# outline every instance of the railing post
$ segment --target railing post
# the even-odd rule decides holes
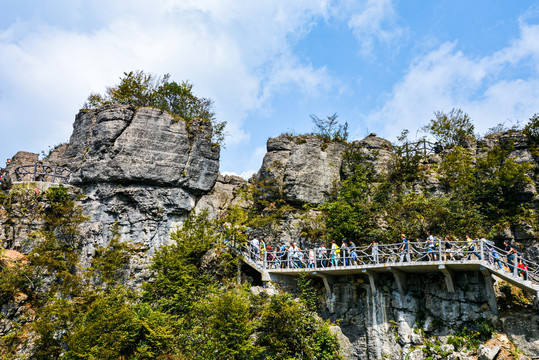
[[[34,164],[33,180],[31,180],[35,182],[36,181],[37,167],[37,163]]]
[[[265,253],[264,255],[261,251],[261,254],[263,258],[262,261],[263,259],[263,269],[266,270],[267,268],[267,257]]]
[[[483,261],[485,260],[484,245],[484,244],[483,240],[480,240],[480,253],[481,257],[480,260]]]
[[[287,249],[287,269],[290,269],[291,256],[289,251]]]
[[[54,168],[52,180],[53,184],[55,182],[57,167],[58,166],[54,166]]]
[[[516,277],[518,277],[518,254],[519,253],[515,254],[515,257],[513,262],[514,262],[513,266],[514,266],[513,272],[513,276]]]

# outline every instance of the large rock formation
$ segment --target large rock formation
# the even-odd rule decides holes
[[[257,175],[258,180],[262,181],[271,186],[278,186],[285,200],[291,203],[300,205],[306,203],[319,204],[326,200],[328,194],[340,180],[340,173],[343,154],[347,147],[345,143],[335,141],[327,143],[316,137],[311,135],[298,136],[294,137],[285,134],[278,137],[269,139],[267,143],[267,152],[264,158],[263,163]]]
[[[82,202],[84,213],[90,218],[84,225],[83,257],[91,258],[96,247],[107,243],[112,225],[118,224],[122,239],[136,245],[139,252],[132,260],[135,276],[144,278],[147,260],[160,245],[168,241],[169,233],[194,207],[199,197],[212,189],[218,177],[219,157],[219,146],[211,143],[212,127],[210,121],[196,120],[188,123],[174,119],[170,114],[154,108],[135,108],[130,106],[113,105],[94,110],[79,113],[76,118],[72,136],[62,158],[72,171],[69,183],[82,188],[85,196]]]
[[[173,187],[181,188],[193,194],[201,194],[211,190],[217,178],[219,163],[219,146],[211,144],[212,127],[210,121],[194,120],[189,124],[176,120],[169,114],[153,108],[142,108],[137,110],[129,106],[112,105],[84,113],[80,113],[75,120],[73,133],[64,155],[68,159],[73,172],[70,183],[80,185],[92,183],[147,184],[152,186]]]
[[[211,192],[201,197],[198,202],[194,210],[197,212],[208,211],[209,216],[213,218],[222,218],[231,207],[237,207],[246,210],[252,206],[252,201],[249,201],[246,195],[248,185],[247,181],[240,177],[231,175],[219,175],[215,184]]]
[[[83,224],[81,237],[82,261],[87,261],[93,256],[95,249],[108,243],[112,227],[117,224],[122,240],[133,244],[137,251],[131,260],[131,270],[130,285],[136,285],[147,275],[146,264],[157,248],[168,241],[170,231],[181,222],[195,206],[199,198],[213,188],[218,176],[220,146],[211,143],[212,127],[210,121],[194,120],[189,124],[174,119],[170,114],[153,108],[136,109],[130,106],[112,105],[95,110],[78,113],[73,128],[73,133],[68,144],[55,149],[43,163],[60,164],[68,167],[71,171],[69,183],[82,191],[81,205],[88,220]],[[4,246],[16,248],[28,252],[32,243],[27,241],[33,228],[40,225],[23,214],[17,219],[18,214],[12,210],[11,218],[2,217],[1,222],[0,240]],[[19,152],[13,159],[8,171],[12,178],[15,166],[33,164],[38,161],[38,154]]]
[[[368,280],[362,277],[346,276],[332,277],[331,293],[327,299],[327,317],[334,320],[339,320],[339,337],[343,338],[341,343],[347,344],[345,348],[346,359],[407,359],[412,358],[425,359],[430,351],[435,354],[433,358],[463,358],[472,354],[466,354],[466,349],[455,348],[454,344],[459,341],[451,341],[451,336],[468,341],[462,337],[466,332],[472,336],[481,329],[482,324],[493,323],[495,328],[506,333],[513,343],[525,354],[533,358],[539,355],[537,345],[538,337],[537,310],[530,310],[522,314],[513,312],[500,315],[489,306],[488,293],[482,274],[475,272],[455,273],[455,292],[448,292],[442,273],[437,273],[408,275],[408,290],[404,293],[400,293],[392,276],[386,275],[380,277],[377,282],[377,290],[374,294]]]

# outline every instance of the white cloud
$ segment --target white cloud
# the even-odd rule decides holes
[[[423,125],[433,118],[433,111],[448,111],[455,107],[460,108],[469,114],[478,131],[482,132],[508,119],[524,122],[539,109],[539,77],[535,68],[539,54],[539,46],[536,40],[539,36],[539,25],[521,24],[521,36],[509,46],[491,55],[480,58],[472,58],[457,50],[457,43],[444,43],[436,50],[417,58],[401,81],[395,85],[384,106],[368,116],[369,127],[382,130],[382,136],[393,139],[404,129],[408,129],[412,135]],[[524,67],[532,68],[531,74],[523,79],[514,78],[512,72]]]
[[[78,28],[69,23],[65,24],[69,19],[57,16],[51,11],[43,11],[37,21],[19,20],[8,28],[0,31],[0,56],[2,63],[0,70],[0,111],[3,125],[11,125],[11,132],[22,135],[11,140],[29,144],[34,137],[22,136],[24,132],[32,133],[37,118],[49,127],[49,132],[66,140],[75,114],[91,91],[103,92],[106,86],[117,83],[120,75],[125,71],[140,69],[158,74],[170,73],[175,80],[188,80],[195,84],[195,92],[202,96],[213,98],[219,118],[229,123],[229,146],[246,141],[250,138],[241,127],[247,113],[262,106],[280,86],[290,86],[309,93],[330,82],[325,71],[303,63],[291,52],[291,39],[302,34],[313,20],[326,16],[327,0],[290,2],[284,0],[272,2],[206,1],[103,1],[87,4],[67,2],[71,17],[80,19],[84,26]],[[30,150],[46,147],[42,139],[36,139]],[[65,2],[57,1],[55,5],[59,6]]]
[[[392,43],[403,35],[404,30],[395,24],[396,15],[391,0],[367,0],[355,8],[348,22],[349,27],[360,42],[360,51],[363,55],[372,56],[373,47],[377,41],[387,45]]]

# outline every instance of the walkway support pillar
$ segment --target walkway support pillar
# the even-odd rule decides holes
[[[397,285],[398,290],[401,295],[405,295],[405,294],[407,290],[407,277],[405,273],[398,269],[390,267],[386,268],[393,274]]]
[[[368,269],[363,269],[362,272],[363,273],[367,274],[369,281],[372,293],[372,294],[376,294],[377,293],[378,275],[378,274],[371,271],[366,270]]]
[[[498,308],[496,300],[496,297],[494,292],[493,281],[491,274],[488,268],[481,266],[480,269],[481,273],[483,274],[488,300],[489,305],[492,313],[494,314],[498,314]]]
[[[314,271],[312,274],[321,278],[322,278],[326,292],[327,292],[328,296],[330,296],[332,295],[332,291],[333,277],[329,275],[319,272]]]
[[[448,292],[453,293],[455,292],[453,276],[453,271],[452,271],[444,265],[439,265],[439,270],[444,274],[445,278],[446,285]]]

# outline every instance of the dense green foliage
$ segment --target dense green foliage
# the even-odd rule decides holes
[[[222,242],[229,241],[235,232],[234,216],[229,216],[226,227],[210,219],[204,214],[191,215],[177,232],[172,235],[174,242],[160,249],[153,261],[154,280],[145,285],[144,300],[155,305],[157,309],[170,315],[169,319],[179,335],[175,350],[180,358],[193,359],[265,359],[269,358],[338,359],[336,338],[328,331],[328,324],[316,318],[315,314],[308,312],[305,304],[294,300],[286,295],[279,295],[269,299],[251,294],[247,289],[235,284],[236,261]],[[283,337],[282,329],[287,327],[291,337],[276,343],[269,340]],[[275,314],[275,305],[287,315]],[[213,262],[211,266],[203,266],[209,261]],[[290,324],[289,315],[294,318]],[[259,341],[253,341],[255,334]]]
[[[84,268],[80,265],[79,228],[84,219],[75,201],[78,197],[66,188],[59,187],[42,194],[21,191],[22,198],[38,197],[46,205],[36,210],[43,225],[33,238],[34,244],[27,262],[0,261],[0,305],[22,295],[30,306],[28,315],[20,317],[21,322],[15,325],[9,336],[0,339],[0,357],[14,357],[17,347],[29,339],[25,334],[32,333],[33,360],[57,358],[78,360],[117,359],[264,359],[269,358],[312,359],[339,359],[336,337],[329,332],[328,324],[309,311],[303,302],[294,300],[287,295],[278,295],[270,299],[264,296],[251,294],[249,287],[236,284],[237,259],[223,241],[242,240],[241,214],[231,213],[225,224],[208,218],[206,213],[188,217],[181,228],[171,235],[172,242],[158,250],[151,264],[152,280],[145,284],[143,293],[138,293],[124,286],[127,265],[134,249],[122,242],[117,224],[109,229],[109,241],[105,246],[97,248],[91,264]],[[288,332],[291,337],[275,343],[269,339],[282,337],[282,329],[293,326]],[[274,313],[276,307],[294,321]],[[21,207],[21,202],[10,210]]]
[[[283,294],[272,298],[267,306],[263,309],[259,331],[258,343],[266,349],[264,359],[339,359],[338,348],[335,337],[329,330],[329,324],[324,322],[321,326],[314,313],[306,312],[302,303],[294,300],[289,294]]]
[[[476,149],[470,147],[473,136],[473,126],[468,116],[459,110],[454,110],[448,115],[437,113],[437,120],[432,120],[427,128],[440,141],[450,148],[442,153],[438,163],[430,162],[427,155],[416,150],[407,140],[405,131],[400,139],[404,144],[394,146],[393,158],[386,174],[378,175],[372,166],[357,149],[350,148],[344,159],[348,174],[331,200],[320,206],[326,215],[327,237],[331,239],[349,238],[367,243],[374,237],[383,242],[393,242],[398,240],[398,234],[405,233],[409,239],[423,239],[427,230],[442,236],[449,235],[460,237],[467,233],[495,237],[506,228],[525,223],[536,224],[533,195],[523,190],[532,182],[530,176],[533,165],[516,161],[512,156],[514,145],[511,139],[511,129],[507,136],[501,137],[490,147]],[[430,193],[427,178],[435,175],[442,187],[443,193]],[[532,128],[535,121],[532,117],[528,130]]]
[[[116,104],[131,105],[137,107],[154,107],[173,114],[176,118],[180,118],[189,123],[195,118],[205,119],[212,122],[213,128],[212,141],[224,146],[226,121],[217,121],[213,108],[213,100],[206,98],[198,97],[193,94],[193,85],[185,81],[178,83],[171,81],[169,73],[160,77],[140,71],[131,71],[122,77],[119,84],[113,87],[107,87],[105,94],[91,93],[84,106],[87,109],[93,109],[109,104]]]

